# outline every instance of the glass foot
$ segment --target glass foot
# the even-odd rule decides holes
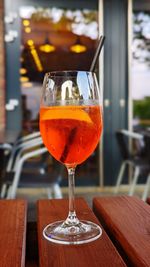
[[[79,221],[78,224],[72,225],[67,224],[66,221],[60,221],[47,225],[43,231],[43,234],[46,239],[52,242],[62,244],[82,244],[87,243],[93,241],[97,239],[101,236],[102,232],[102,229],[96,224],[92,222],[88,221]]]

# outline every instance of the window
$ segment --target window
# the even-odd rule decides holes
[[[20,75],[23,109],[23,127],[25,131],[30,132],[38,128],[38,115],[41,89],[44,73],[54,70],[69,70],[67,69],[76,70],[74,69],[83,70],[89,70],[97,44],[98,34],[98,10],[81,9],[70,9],[68,8],[64,9],[56,7],[46,8],[30,6],[25,6],[20,8],[20,14],[22,27],[21,50],[21,64]]]
[[[141,10],[134,10],[133,13],[133,30],[132,53],[132,80],[131,78],[132,83],[132,87],[133,113],[133,126],[135,130],[146,129],[144,128],[150,127],[150,10],[143,11]],[[144,5],[143,8],[144,10]]]

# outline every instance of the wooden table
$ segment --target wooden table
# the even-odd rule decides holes
[[[121,197],[102,197],[94,198],[93,203],[93,207],[96,217],[83,199],[76,199],[76,208],[79,219],[83,219],[90,220],[96,223],[101,222],[103,230],[102,236],[95,241],[87,244],[79,245],[63,245],[51,243],[43,238],[42,233],[44,227],[48,224],[57,220],[64,220],[68,212],[68,200],[64,199],[60,200],[39,200],[37,204],[38,211],[37,222],[28,222],[26,235],[26,219],[27,203],[22,200],[0,200],[0,267],[85,267],[116,267],[120,266],[137,267],[150,267],[150,206],[137,198],[133,197],[119,196]],[[25,254],[26,256],[26,264],[25,261]]]
[[[122,197],[113,197],[95,198],[93,201],[93,208],[96,215],[100,220],[109,236],[115,245],[127,264],[127,266],[144,267],[150,267],[150,206],[136,197],[120,196]]]
[[[68,200],[62,199],[64,200],[40,200],[38,203],[38,233],[39,255],[39,266],[42,267],[85,267],[116,267],[127,266],[124,262],[111,241],[104,230],[101,237],[95,241],[87,244],[81,245],[69,245],[60,245],[52,243],[44,239],[42,235],[43,228],[48,224],[57,220],[63,220],[66,218],[68,211]],[[94,215],[92,211],[83,199],[76,199],[76,208],[79,219],[83,219],[90,220],[96,223],[99,223],[97,219]]]
[[[25,265],[25,248],[26,242],[25,244],[26,238],[26,219],[27,205],[26,201],[22,200],[0,200],[0,267],[24,267]]]

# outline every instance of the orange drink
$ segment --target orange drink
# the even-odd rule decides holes
[[[69,199],[69,211],[66,220],[58,221],[49,224],[43,229],[43,234],[46,239],[52,242],[62,244],[74,244],[74,245],[86,243],[94,241],[102,235],[102,230],[98,224],[85,220],[78,220],[75,209],[74,188],[74,179],[76,166],[86,160],[92,153],[96,147],[101,136],[103,124],[102,121],[102,107],[98,104],[102,103],[102,99],[95,73],[86,71],[71,71],[57,71],[46,73],[44,77],[41,101],[40,110],[40,130],[42,137],[44,143],[51,155],[66,166],[68,173]]]
[[[101,107],[92,105],[94,106],[61,106],[41,107],[40,112],[40,130],[42,137],[44,143],[48,150],[54,158],[63,163],[67,165],[75,166],[83,162],[89,157],[96,147],[99,141],[101,135],[102,129],[102,112]]]

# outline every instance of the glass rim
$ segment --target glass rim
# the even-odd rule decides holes
[[[63,70],[61,71],[52,71],[45,73],[45,77],[49,76],[52,77],[58,77],[67,76],[65,77],[70,76],[76,76],[78,72],[79,73],[85,73],[95,75],[97,74],[93,71],[75,70]]]

